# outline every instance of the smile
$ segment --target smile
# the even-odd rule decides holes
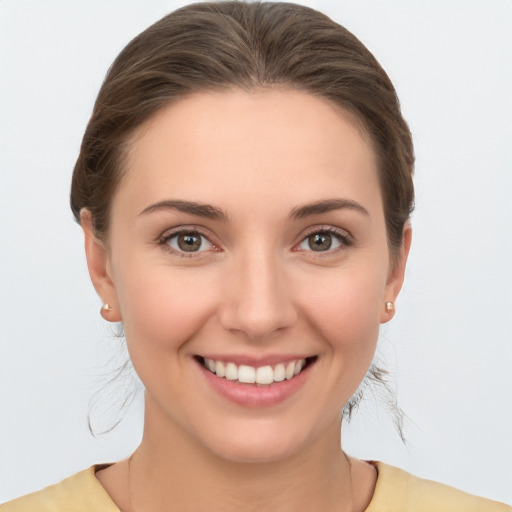
[[[228,362],[216,361],[212,359],[203,358],[203,366],[211,372],[222,378],[232,381],[237,381],[240,383],[265,385],[269,385],[275,382],[280,382],[290,379],[299,374],[306,365],[306,359],[301,359],[289,362],[287,364],[281,363],[274,366],[267,365],[256,368],[248,365],[237,365],[232,362]]]
[[[298,392],[306,382],[311,369],[318,360],[318,356],[288,358],[276,356],[270,356],[258,363],[249,357],[236,356],[230,361],[229,354],[218,359],[213,354],[208,357],[196,355],[194,358],[211,388],[225,398],[234,403],[248,407],[263,407],[276,405]]]

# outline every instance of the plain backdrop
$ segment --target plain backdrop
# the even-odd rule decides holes
[[[378,58],[395,84],[415,140],[417,207],[413,217],[414,239],[405,283],[394,320],[382,330],[380,351],[390,369],[400,404],[409,417],[406,446],[399,440],[385,406],[370,397],[345,433],[345,449],[362,458],[384,460],[424,477],[439,480],[468,491],[512,503],[512,224],[512,0],[432,0],[424,3],[407,0],[312,0],[302,2],[325,12],[356,34]],[[0,502],[60,480],[95,463],[113,461],[126,456],[136,447],[141,435],[140,395],[119,426],[109,434],[95,438],[87,431],[88,402],[122,360],[121,345],[98,315],[100,304],[88,279],[79,227],[74,223],[68,205],[70,178],[82,135],[105,71],[123,46],[142,29],[185,2],[157,0],[0,0]],[[101,393],[97,418],[106,424],[114,420],[130,379],[120,379]]]

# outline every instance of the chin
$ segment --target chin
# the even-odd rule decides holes
[[[282,440],[274,440],[272,443],[267,440],[251,439],[246,442],[241,441],[230,442],[229,444],[225,443],[221,446],[217,445],[211,448],[215,455],[224,460],[235,463],[258,464],[271,463],[287,459],[294,455],[297,451],[297,447],[290,446],[288,442],[283,445]]]
[[[212,429],[209,433],[207,440],[203,440],[203,445],[216,456],[227,461],[238,463],[271,463],[287,459],[302,451],[306,446],[312,442],[312,433],[307,429],[292,429],[277,425],[273,422],[264,420],[252,422],[239,428],[224,428]]]

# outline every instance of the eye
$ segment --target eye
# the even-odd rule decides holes
[[[351,245],[351,241],[347,234],[331,228],[327,229],[325,228],[311,233],[299,244],[298,248],[299,250],[319,252],[328,252]]]
[[[202,252],[213,249],[214,245],[203,235],[196,231],[182,231],[177,233],[172,233],[163,238],[161,243],[165,244],[175,251],[181,253],[193,253]]]

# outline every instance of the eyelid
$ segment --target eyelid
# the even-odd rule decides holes
[[[219,244],[214,241],[213,236],[200,226],[194,225],[181,225],[166,230],[158,237],[156,241],[158,245],[165,246],[165,249],[173,253],[182,256],[189,257],[198,256],[209,251],[222,252]],[[341,247],[335,248],[331,250],[316,252],[316,255],[320,255],[323,253],[332,253],[354,245],[355,241],[352,236],[347,230],[331,225],[319,225],[309,227],[306,231],[302,233],[298,242],[294,244],[292,250],[297,251],[304,251],[298,248],[309,236],[319,233],[327,233],[332,235],[338,239],[341,243]],[[202,250],[194,252],[189,252],[177,250],[168,245],[168,241],[181,234],[196,234],[206,239],[211,246],[206,250]],[[315,252],[312,250],[303,252]]]
[[[303,251],[303,249],[298,248],[301,244],[305,242],[307,238],[315,234],[322,233],[327,233],[337,238],[341,243],[340,247],[325,251],[304,250],[305,252],[311,252],[317,255],[327,254],[335,252],[338,250],[342,250],[352,246],[356,243],[355,242],[351,234],[347,230],[330,225],[316,225],[318,226],[313,226],[307,229],[305,233],[302,233],[299,241],[294,246],[294,251]]]
[[[221,250],[218,244],[213,241],[212,236],[199,226],[193,225],[183,225],[165,230],[157,239],[157,244],[161,246],[166,250],[183,257],[198,257],[203,254],[210,251],[220,252]],[[210,245],[206,250],[193,251],[189,252],[179,250],[172,247],[168,243],[171,239],[182,234],[196,234],[207,240]]]

